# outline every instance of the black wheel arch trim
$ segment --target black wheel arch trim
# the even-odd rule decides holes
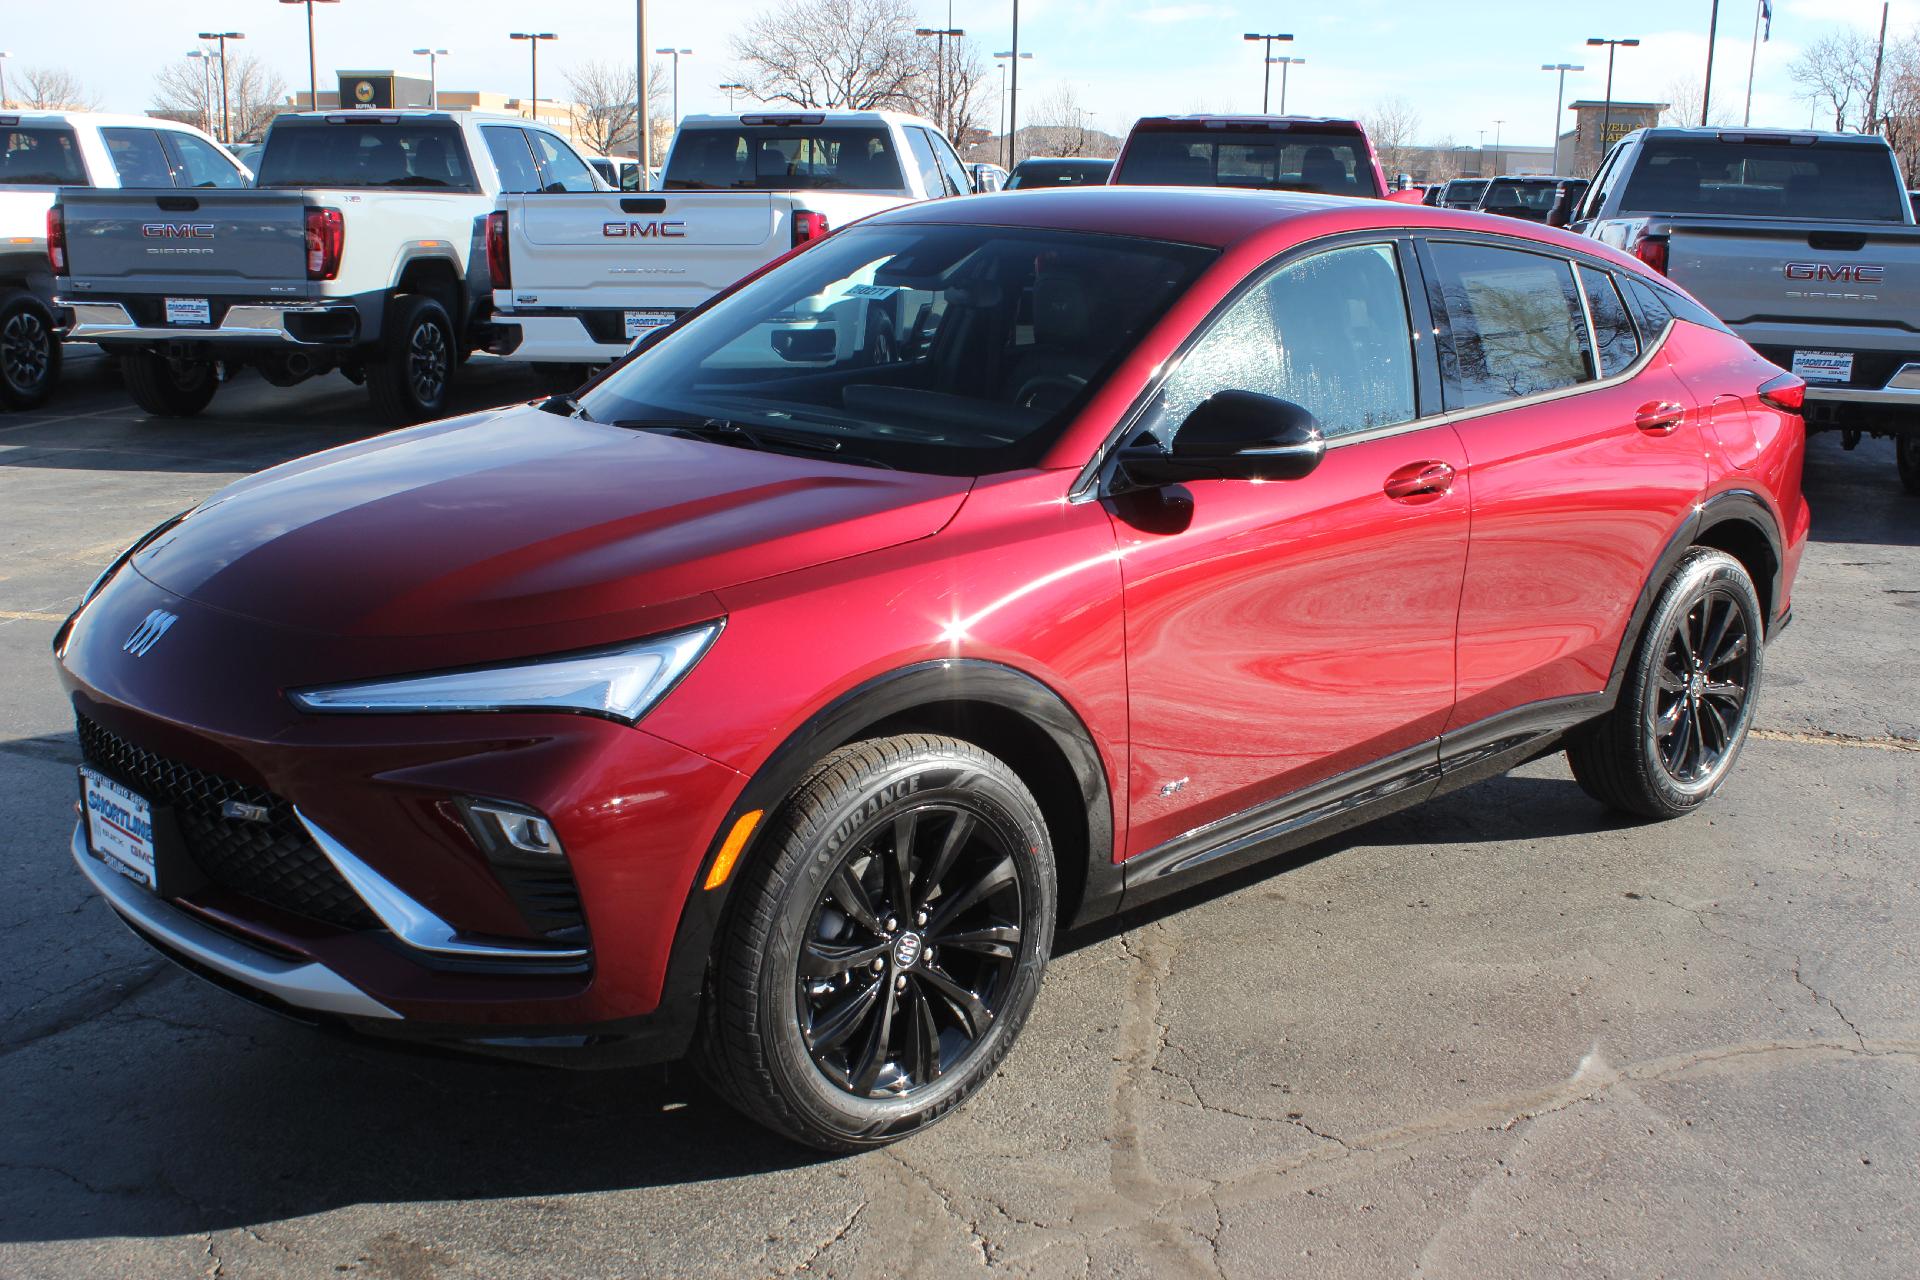
[[[1103,916],[1117,908],[1122,888],[1122,869],[1113,862],[1115,818],[1106,766],[1084,721],[1054,689],[1030,675],[1004,664],[976,659],[944,659],[916,663],[881,674],[834,699],[792,732],[756,771],[726,813],[697,867],[672,945],[657,1012],[659,1021],[683,1026],[689,1044],[696,1028],[713,948],[740,875],[739,863],[721,887],[707,891],[703,886],[726,837],[740,817],[757,809],[774,812],[823,755],[875,728],[930,709],[983,704],[1017,716],[1042,733],[1063,758],[1077,782],[1086,835],[1083,890],[1070,902],[1063,890],[1078,878],[1080,867],[1061,866],[1062,908],[1077,907],[1063,927]],[[739,854],[741,864],[751,858],[767,824],[763,819]],[[1020,761],[1007,762],[1021,773]]]

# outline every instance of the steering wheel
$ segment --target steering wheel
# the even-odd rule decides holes
[[[1014,397],[1014,402],[1023,407],[1034,407],[1033,403],[1041,391],[1049,387],[1056,387],[1066,390],[1070,397],[1078,394],[1087,384],[1087,378],[1074,374],[1043,374],[1031,378],[1021,385]]]

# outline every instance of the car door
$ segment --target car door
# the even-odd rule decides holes
[[[1696,402],[1659,349],[1635,330],[1609,268],[1577,263],[1545,246],[1526,248],[1507,242],[1430,240],[1423,246],[1440,333],[1442,381],[1471,472],[1473,540],[1460,609],[1458,703],[1449,734],[1510,722],[1512,716],[1579,718],[1608,683],[1625,628],[1659,554],[1705,486],[1706,468]]]
[[[1171,441],[1186,415],[1217,390],[1247,390],[1295,401],[1318,416],[1328,446],[1319,468],[1302,479],[1278,482],[1215,480],[1109,497],[1125,592],[1130,725],[1129,856],[1403,753],[1408,770],[1430,769],[1453,699],[1454,632],[1468,543],[1465,455],[1453,430],[1437,417],[1422,418],[1415,369],[1426,361],[1403,287],[1410,259],[1401,243],[1384,238],[1308,250],[1282,263],[1215,317],[1181,358],[1129,437]]]

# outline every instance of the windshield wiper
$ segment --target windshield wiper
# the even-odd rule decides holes
[[[580,402],[572,396],[563,394],[554,394],[538,406],[541,411],[589,422],[596,422]]]
[[[842,447],[841,442],[808,433],[791,433],[761,428],[750,428],[728,419],[708,418],[676,421],[642,420],[618,420],[610,425],[629,429],[682,434],[763,449],[779,446],[816,452],[837,453]]]

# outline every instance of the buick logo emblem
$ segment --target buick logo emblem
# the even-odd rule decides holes
[[[911,968],[920,957],[923,947],[922,937],[915,933],[906,933],[899,937],[894,948],[894,959],[897,966],[902,969]]]
[[[154,609],[134,630],[123,644],[123,651],[136,657],[144,657],[178,620],[178,616],[163,609]]]

